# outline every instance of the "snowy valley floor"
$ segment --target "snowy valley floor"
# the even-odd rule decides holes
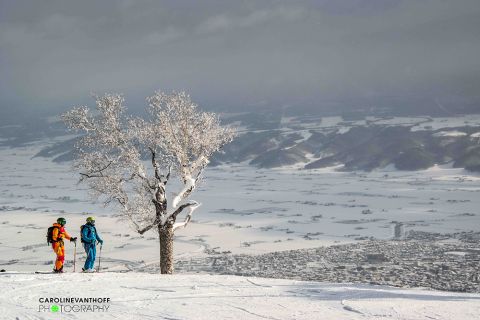
[[[153,273],[158,267],[158,241],[153,231],[140,236],[115,216],[115,209],[103,208],[85,199],[86,190],[75,184],[76,178],[68,165],[53,164],[47,159],[34,158],[31,147],[0,150],[3,162],[0,170],[0,268],[7,271],[0,274],[0,319],[59,319],[57,314],[38,312],[39,297],[106,296],[112,300],[109,312],[98,314],[63,314],[66,319],[200,319],[204,318],[235,319],[480,319],[479,271],[480,243],[480,175],[449,167],[437,167],[418,172],[376,171],[369,173],[341,172],[330,170],[259,170],[242,166],[209,168],[204,182],[193,198],[203,203],[188,227],[176,233],[174,247],[177,274],[169,278]],[[66,243],[66,275],[34,275],[34,270],[51,271],[54,255],[45,238],[46,229],[61,215],[67,218],[67,230],[76,237],[87,215],[96,215],[99,230],[105,241],[102,254],[103,274],[72,274],[74,245]],[[467,291],[472,293],[378,286],[373,284],[432,287],[437,289]],[[77,246],[77,272],[86,259],[82,248]],[[285,278],[290,280],[255,278],[254,277]]]
[[[388,285],[399,287],[423,287],[441,290],[480,293],[480,232],[461,232],[445,234],[415,231],[410,231],[399,239],[389,240],[366,239],[348,243],[293,249],[275,250],[265,253],[258,252],[253,254],[242,251],[221,251],[210,246],[200,237],[193,237],[187,242],[183,236],[175,237],[174,249],[175,255],[175,272],[183,274],[209,274],[250,276],[339,283],[360,283]],[[0,228],[0,270],[13,271],[52,271],[55,255],[44,239],[47,226],[45,222],[54,221],[55,217],[53,213],[31,213],[19,211],[10,211],[1,213]],[[158,241],[154,234],[142,237],[120,232],[116,217],[106,216],[98,220],[102,222],[99,228],[105,241],[101,257],[102,270],[112,272],[147,272],[154,273],[158,271]],[[69,272],[73,272],[74,245],[67,242],[65,270]],[[76,257],[76,270],[80,271],[85,261],[85,253],[79,242]],[[71,225],[81,225],[84,216],[77,214],[64,214]],[[193,230],[199,232],[209,233],[205,226],[193,224],[186,231]],[[72,235],[77,236],[75,228],[66,226]],[[228,238],[228,233],[221,238]]]
[[[144,273],[56,274],[4,273],[0,275],[0,313],[2,319],[175,319],[257,319],[448,319],[480,319],[480,295],[412,289],[407,290],[388,287],[356,284],[331,284],[290,280],[255,278],[251,277],[198,275],[180,275],[166,276]],[[108,306],[108,311],[91,313],[93,303],[40,303],[40,298],[109,298],[111,302],[94,304],[98,307]],[[52,312],[52,306],[58,306],[58,311]]]

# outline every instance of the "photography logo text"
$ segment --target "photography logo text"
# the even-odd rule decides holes
[[[110,298],[104,297],[40,297],[39,300],[38,312],[66,313],[94,312],[108,312],[110,305]]]

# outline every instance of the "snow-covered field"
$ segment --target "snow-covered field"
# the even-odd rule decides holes
[[[130,229],[128,223],[119,219],[115,208],[103,208],[87,199],[85,188],[76,184],[77,177],[68,165],[54,164],[46,158],[31,158],[44,145],[38,144],[22,148],[0,149],[0,269],[6,269],[7,273],[0,273],[0,311],[4,319],[58,319],[58,314],[38,313],[39,297],[104,296],[111,298],[109,312],[96,314],[94,318],[136,318],[194,319],[211,318],[212,314],[221,319],[374,319],[381,318],[404,319],[478,319],[480,312],[480,296],[409,289],[405,290],[367,285],[345,285],[283,280],[201,275],[176,275],[168,277],[143,273],[115,273],[126,271],[142,271],[158,261],[158,241],[153,231],[140,236]],[[330,169],[305,171],[292,169],[263,170],[241,165],[207,168],[204,180],[192,198],[202,203],[187,228],[176,232],[175,243],[175,259],[185,259],[208,254],[208,250],[255,254],[283,250],[315,247],[337,243],[350,242],[367,237],[391,239],[395,225],[401,221],[406,232],[413,230],[447,233],[462,231],[480,231],[480,175],[448,167],[438,167],[416,172],[400,172],[389,168],[368,173],[358,172],[340,172]],[[67,230],[76,237],[86,215],[97,215],[98,228],[105,241],[102,254],[102,274],[72,274],[74,245],[67,243],[66,275],[31,275],[34,270],[51,270],[54,254],[45,242],[46,229],[61,215],[67,218]],[[92,318],[90,313],[70,313],[63,316],[73,319]],[[85,259],[81,248],[77,247],[77,273]]]
[[[265,319],[447,319],[479,319],[480,311],[480,294],[468,294],[448,293],[414,289],[405,290],[387,287],[363,285],[329,284],[277,279],[250,278],[230,276],[190,275],[160,276],[156,274],[136,273],[67,274],[61,275],[38,275],[25,273],[21,274],[0,274],[0,311],[2,319],[168,319]],[[39,299],[68,298],[109,298],[108,302],[97,303],[61,302],[46,303]],[[58,311],[52,313],[52,306],[58,306]]]
[[[178,257],[202,255],[205,249],[255,254],[281,250],[317,247],[321,245],[354,241],[367,237],[382,239],[392,238],[394,226],[399,222],[403,223],[404,231],[415,230],[445,233],[464,231],[480,231],[480,175],[449,167],[435,167],[428,170],[413,172],[401,172],[387,169],[370,173],[342,172],[331,170],[262,170],[240,165],[207,168],[204,180],[192,197],[203,204],[195,213],[193,222],[186,228],[176,232],[175,252]],[[76,236],[87,215],[97,215],[98,227],[106,242],[104,250],[106,267],[137,267],[144,263],[157,262],[158,242],[153,230],[141,237],[132,230],[126,221],[119,221],[115,208],[104,208],[88,200],[86,190],[76,184],[77,178],[68,165],[55,164],[44,158],[31,158],[40,145],[22,148],[0,149],[1,164],[0,169],[0,264],[8,264],[10,269],[36,270],[39,264],[48,268],[52,253],[45,243],[45,231],[60,215],[68,219],[67,229]],[[71,257],[71,252],[67,252],[67,259]]]

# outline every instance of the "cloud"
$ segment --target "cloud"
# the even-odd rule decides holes
[[[471,101],[480,101],[480,69],[478,57],[480,53],[480,7],[477,0],[309,0],[287,1],[274,0],[254,1],[195,0],[175,1],[104,1],[88,0],[72,2],[53,0],[48,2],[0,0],[0,108],[27,105],[47,109],[54,106],[68,106],[88,102],[90,92],[120,91],[126,94],[133,107],[145,105],[143,98],[155,89],[187,89],[200,103],[213,106],[237,108],[260,101],[269,105],[302,104],[320,105],[326,99],[398,95],[413,96],[466,95]]]
[[[156,31],[152,32],[145,36],[145,40],[147,44],[152,45],[157,45],[166,43],[173,40],[178,39],[184,35],[184,32],[174,27],[167,27],[167,28],[161,31],[162,32]]]
[[[281,7],[257,10],[243,15],[233,16],[225,14],[221,14],[209,17],[197,27],[197,31],[200,33],[208,33],[226,30],[236,28],[251,28],[268,22],[274,20],[288,23],[299,19],[305,14],[305,10],[300,7],[291,7],[279,6]]]

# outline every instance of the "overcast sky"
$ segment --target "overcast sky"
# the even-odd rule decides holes
[[[380,98],[387,96],[460,96],[480,102],[480,0],[307,0],[287,1],[265,0],[173,0],[169,1],[149,0],[84,0],[78,1],[56,0],[0,0],[0,108],[29,107],[47,109],[91,103],[90,93],[124,92],[129,106],[143,105],[145,96],[157,89],[170,90],[188,90],[201,105],[237,109],[243,105],[272,105],[321,104],[323,100],[361,97]]]

